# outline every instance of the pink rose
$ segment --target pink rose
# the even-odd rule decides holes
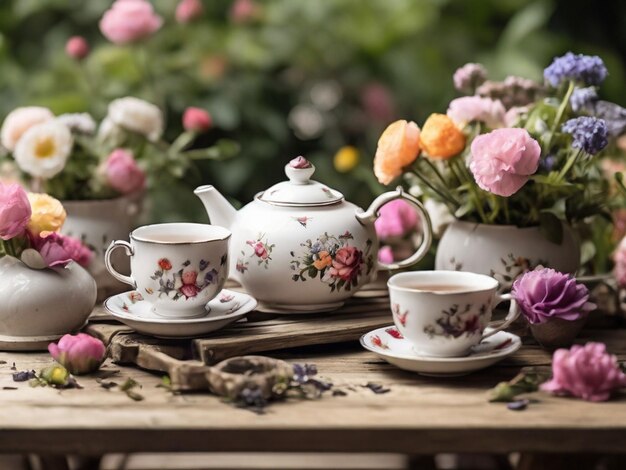
[[[4,121],[0,133],[0,139],[3,146],[10,151],[14,151],[17,143],[25,132],[35,125],[52,120],[54,117],[53,113],[47,108],[34,106],[17,108],[10,112]]]
[[[244,23],[254,18],[257,14],[258,8],[256,4],[253,0],[235,0],[231,7],[230,12],[230,17],[234,23]]]
[[[65,48],[66,54],[70,57],[79,61],[85,58],[89,54],[90,50],[89,46],[85,38],[80,36],[72,36],[67,42]]]
[[[99,24],[101,32],[107,39],[116,44],[125,44],[135,42],[150,36],[160,28],[162,24],[162,18],[155,13],[151,4],[145,0],[116,0],[110,9],[105,12]]]
[[[613,273],[620,287],[626,288],[626,237],[621,240],[613,256],[614,265],[614,269]]]
[[[197,276],[197,272],[195,271],[187,271],[182,274],[182,281],[184,285],[194,285],[196,284]]]
[[[178,4],[176,8],[175,15],[177,21],[182,24],[185,24],[190,22],[202,15],[203,9],[202,4],[200,0],[181,0]]]
[[[84,374],[96,371],[100,367],[106,356],[106,349],[102,341],[85,333],[79,333],[76,335],[66,334],[60,339],[58,343],[50,343],[48,349],[53,359],[65,367],[70,373],[78,375]]]
[[[331,276],[345,281],[350,282],[356,278],[360,273],[363,260],[362,252],[356,248],[351,246],[346,246],[338,249],[329,272]]]
[[[378,254],[378,261],[383,262],[381,263],[389,264],[394,262],[394,255],[393,251],[391,247],[387,245],[380,248]]]
[[[525,129],[519,128],[502,128],[476,137],[472,143],[471,148],[472,159],[470,164],[470,168],[479,187],[495,194],[507,197],[515,193],[528,181],[529,177],[537,171],[541,150],[538,142],[531,137]]]
[[[195,284],[185,284],[178,290],[187,298],[191,298],[197,296],[200,290]]]
[[[384,240],[390,237],[402,237],[414,229],[418,226],[418,217],[414,208],[404,200],[400,199],[396,199],[382,206],[379,212],[379,216],[375,222],[375,229],[380,239]]]
[[[78,240],[55,232],[51,232],[44,237],[40,236],[32,237],[32,241],[33,247],[40,253],[47,267],[54,267],[56,266],[63,267],[71,261],[75,261],[85,268],[89,264],[94,254]]]
[[[477,121],[484,122],[489,128],[497,128],[503,126],[505,115],[505,109],[502,103],[498,100],[476,96],[469,96],[455,99],[450,102],[447,114],[457,125],[461,127],[471,122]]]
[[[619,367],[616,356],[608,354],[605,344],[591,342],[584,345],[574,345],[570,350],[564,349],[559,349],[553,354],[552,368],[553,376],[551,380],[541,385],[541,389],[558,395],[570,395],[590,401],[604,401],[609,399],[612,391],[626,386],[626,376]]]
[[[30,220],[32,212],[31,206],[25,191],[20,185],[15,183],[6,185],[0,182],[0,238],[3,240],[8,240],[17,236],[23,234]]]
[[[211,128],[212,124],[212,119],[210,114],[206,111],[200,108],[194,107],[188,107],[183,114],[183,126],[186,131],[193,132],[205,132]]]
[[[141,189],[145,188],[145,173],[137,165],[132,153],[128,150],[124,149],[116,149],[110,154],[105,163],[105,171],[108,183],[114,189],[123,194],[128,194]]]
[[[268,253],[266,248],[264,244],[260,241],[247,241],[247,244],[253,247],[256,256],[264,260],[268,258]]]

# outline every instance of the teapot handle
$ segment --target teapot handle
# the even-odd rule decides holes
[[[430,218],[422,203],[417,199],[404,191],[402,187],[398,186],[395,191],[389,191],[379,196],[374,200],[366,211],[357,212],[356,217],[363,225],[372,225],[379,215],[378,212],[383,205],[397,199],[404,199],[417,209],[422,221],[423,231],[423,237],[422,242],[415,252],[409,257],[403,260],[389,264],[377,261],[378,268],[382,270],[396,270],[409,267],[420,261],[426,254],[430,248],[432,241],[432,228]]]

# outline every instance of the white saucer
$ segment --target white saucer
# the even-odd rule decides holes
[[[361,345],[389,363],[402,369],[428,376],[461,376],[490,366],[517,351],[521,346],[521,340],[518,336],[508,332],[500,331],[473,348],[472,352],[467,356],[446,358],[421,356],[414,352],[412,344],[407,340],[400,336],[396,327],[392,325],[371,331],[360,338]]]
[[[231,323],[238,320],[254,309],[257,304],[256,300],[247,294],[224,289],[206,305],[207,315],[199,317],[175,319],[162,317],[152,312],[152,304],[142,298],[140,294],[135,291],[130,291],[110,297],[104,302],[104,307],[114,318],[141,333],[163,338],[188,338],[203,335],[218,330]]]

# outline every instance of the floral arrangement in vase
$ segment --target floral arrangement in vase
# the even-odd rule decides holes
[[[467,64],[454,74],[454,83],[457,90],[468,95],[451,100],[446,114],[431,114],[420,129],[416,123],[402,120],[390,124],[380,138],[374,161],[374,173],[381,184],[388,184],[401,175],[410,183],[412,193],[429,202],[435,225],[440,213],[450,214],[457,220],[485,226],[508,226],[538,229],[544,238],[557,245],[564,243],[567,227],[597,216],[610,218],[609,181],[601,169],[598,157],[611,139],[625,130],[610,119],[617,105],[599,101],[596,90],[609,73],[600,57],[570,54],[555,59],[544,71],[544,84],[518,77],[509,77],[501,82],[487,81],[487,71],[479,64]],[[482,270],[491,275],[508,269],[507,258],[532,268],[544,260],[532,259],[525,253],[503,252],[497,256],[505,265]],[[440,268],[481,270],[449,257]],[[578,265],[559,269],[572,273]]]

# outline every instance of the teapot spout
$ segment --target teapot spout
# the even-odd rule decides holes
[[[194,193],[200,198],[207,212],[210,222],[210,223],[231,229],[237,211],[212,185],[204,185],[195,189]]]

